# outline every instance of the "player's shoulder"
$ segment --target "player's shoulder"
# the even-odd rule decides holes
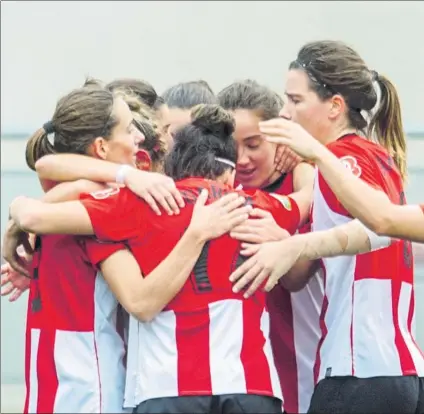
[[[363,156],[372,156],[372,154],[385,155],[389,155],[386,149],[380,145],[364,137],[354,134],[349,134],[327,145],[327,148],[334,153],[339,156],[344,155]]]
[[[341,138],[338,140],[329,144],[327,148],[337,156],[342,161],[346,168],[350,170],[357,176],[361,175],[360,170],[365,165],[383,167],[386,169],[391,169],[395,167],[394,162],[385,148],[380,145],[360,136],[353,134]]]

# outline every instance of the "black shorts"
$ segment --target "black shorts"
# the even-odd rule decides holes
[[[362,414],[366,413],[385,414],[424,414],[424,378],[419,378],[415,376],[403,376],[401,377],[379,377],[367,378],[345,377],[331,377],[325,378],[318,383],[314,391],[308,413],[315,414],[323,413],[328,414],[344,413],[349,414]]]
[[[151,414],[185,414],[189,413],[204,414],[273,414],[282,413],[282,401],[273,397],[245,394],[227,394],[229,395],[205,396],[192,396],[170,397],[159,398],[147,400],[138,405],[132,413]]]

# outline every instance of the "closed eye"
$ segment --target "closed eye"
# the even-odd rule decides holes
[[[300,103],[298,102],[302,102],[301,101],[300,97],[296,95],[288,94],[287,93],[285,94],[289,101],[295,104]]]

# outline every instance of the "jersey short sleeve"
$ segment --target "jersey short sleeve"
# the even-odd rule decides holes
[[[88,259],[93,266],[97,267],[105,260],[114,253],[120,250],[126,249],[126,244],[119,242],[103,242],[91,237],[84,240],[84,245],[85,249]]]
[[[269,194],[259,190],[246,190],[245,193],[251,200],[253,207],[265,210],[271,213],[274,219],[279,226],[287,230],[290,234],[294,234],[298,227],[300,219],[300,212],[297,204],[291,197],[274,194]]]
[[[80,195],[80,200],[88,212],[96,236],[99,240],[118,241],[124,241],[138,236],[143,230],[143,216],[148,206],[138,197],[126,188],[110,188],[110,189],[98,191],[93,193]]]
[[[362,138],[353,136],[351,139],[341,139],[328,145],[328,149],[334,153],[351,173],[362,180],[375,189],[387,193],[390,179],[386,180],[392,174],[391,169],[396,167],[391,165],[390,158],[384,149]],[[320,191],[329,207],[335,212],[342,215],[350,217],[350,215],[337,198],[320,173],[318,176]]]

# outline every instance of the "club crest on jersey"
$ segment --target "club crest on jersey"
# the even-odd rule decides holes
[[[109,197],[118,193],[119,193],[120,189],[118,188],[107,188],[107,189],[96,191],[89,194],[93,197],[93,198],[98,200],[105,199]]]
[[[278,194],[270,193],[270,195],[277,199],[283,206],[286,210],[291,211],[292,209],[292,205],[290,200],[288,197],[279,195]]]
[[[343,164],[354,176],[359,177],[361,176],[362,170],[357,161],[355,157],[348,155],[350,156],[345,156],[341,158],[340,159],[340,160]]]

